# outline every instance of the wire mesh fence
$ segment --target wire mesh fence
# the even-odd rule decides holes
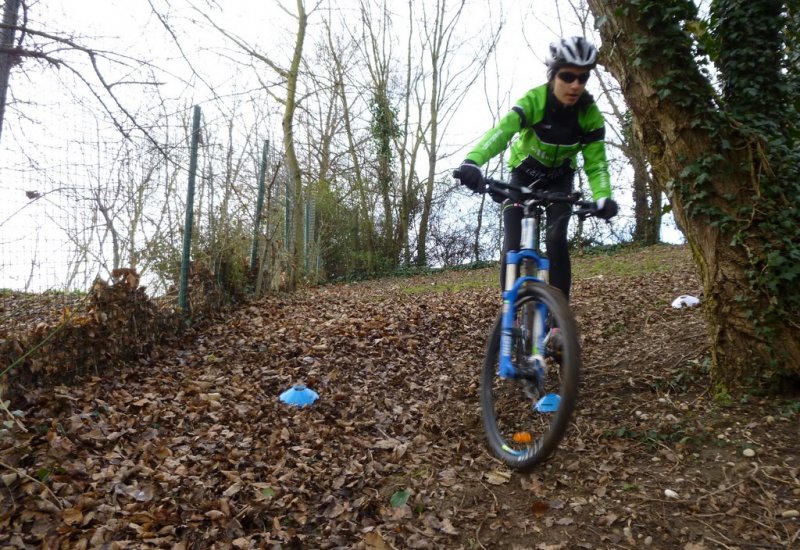
[[[0,287],[31,291],[86,289],[96,270],[89,260],[92,255],[102,257],[102,249],[92,250],[94,208],[89,200],[99,188],[100,167],[109,167],[114,144],[102,138],[99,126],[74,117],[65,117],[56,105],[36,108],[35,118],[7,120],[0,148],[0,182],[4,199],[0,203]],[[48,132],[47,128],[59,128],[58,135]]]
[[[85,291],[97,277],[108,279],[115,269],[136,268],[152,296],[173,290],[180,272],[190,160],[191,109],[160,117],[126,136],[91,111],[70,106],[68,113],[58,103],[25,110],[33,116],[7,120],[0,147],[0,188],[4,197],[0,204],[0,288],[32,292],[57,291]],[[196,163],[197,169],[190,261],[204,263],[216,276],[245,277],[254,250],[260,263],[268,251],[272,262],[284,256],[285,210],[284,177],[273,173],[266,191],[266,206],[257,228],[254,219],[259,182],[268,179],[260,172],[265,142],[254,135],[234,136],[232,121],[202,117]]]

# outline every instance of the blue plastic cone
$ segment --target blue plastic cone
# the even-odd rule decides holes
[[[560,403],[560,395],[552,393],[544,396],[535,404],[534,408],[537,412],[544,413],[548,413],[557,411],[559,407]]]
[[[309,388],[299,383],[280,394],[280,401],[286,404],[301,407],[303,407],[311,404],[319,398],[318,394]]]

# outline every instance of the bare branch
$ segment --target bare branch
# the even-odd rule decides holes
[[[228,39],[235,43],[239,47],[249,55],[261,61],[270,67],[284,79],[289,79],[289,71],[281,67],[266,56],[258,52],[241,38],[234,34],[222,28],[214,22],[208,14],[198,10],[198,13],[207,20],[210,25]]]
[[[17,47],[10,48],[0,47],[0,54],[5,54],[13,56],[40,59],[47,61],[57,67],[63,64],[61,60],[50,56],[42,52],[35,51]]]
[[[170,25],[159,11],[154,7],[152,0],[147,0],[152,12],[154,13],[163,27],[172,38],[175,45],[178,49],[183,59],[184,60],[194,76],[196,77],[216,96],[214,88],[199,74],[186,54],[177,36]]]

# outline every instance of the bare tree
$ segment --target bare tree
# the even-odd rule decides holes
[[[345,85],[346,73],[344,65],[329,30],[328,36],[330,51],[334,65],[335,74],[334,86],[342,111],[342,118],[343,126],[347,140],[347,148],[351,161],[354,174],[353,188],[358,199],[359,209],[358,226],[364,228],[360,232],[366,257],[366,270],[370,273],[374,273],[375,245],[375,232],[373,220],[371,213],[369,193],[364,175],[363,162],[359,154],[359,146],[354,127],[355,122]]]
[[[453,58],[457,49],[454,44],[462,38],[456,35],[459,30],[465,4],[465,0],[456,1],[453,9],[448,8],[448,0],[437,0],[431,7],[434,13],[429,15],[427,3],[423,5],[423,43],[430,65],[430,78],[426,83],[427,89],[429,125],[424,133],[427,153],[427,173],[418,234],[416,262],[421,265],[427,264],[426,241],[428,235],[434,188],[437,176],[436,167],[439,151],[440,132],[445,130],[457,107],[463,99],[469,88],[477,79],[481,72],[488,53],[495,47],[498,34],[496,30],[489,29],[485,32],[488,39],[480,48],[472,60],[463,67],[456,65]]]
[[[607,73],[599,68],[594,71],[605,98],[611,110],[615,123],[611,128],[616,132],[617,140],[608,139],[608,143],[622,153],[633,170],[632,193],[634,212],[633,240],[638,243],[649,245],[659,242],[660,229],[662,217],[662,196],[664,188],[650,168],[632,126],[631,117],[624,104],[624,98]],[[585,38],[591,32],[592,15],[586,0],[567,0],[572,11]]]
[[[303,224],[304,220],[304,190],[294,133],[295,114],[298,106],[298,86],[309,14],[314,11],[319,4],[307,12],[304,0],[296,0],[296,13],[290,14],[296,19],[297,26],[293,51],[287,66],[277,62],[232,32],[218,26],[207,13],[201,13],[210,24],[242,50],[254,59],[264,64],[278,75],[282,82],[283,94],[279,95],[274,92],[272,87],[264,83],[264,89],[283,106],[282,128],[283,132],[283,147],[286,160],[286,165],[292,185],[292,220],[293,236],[288,244],[289,254],[287,285],[291,290],[297,287],[298,273],[303,264],[304,240]]]
[[[96,102],[106,116],[123,136],[129,138],[134,129],[148,138],[155,146],[159,142],[152,137],[148,129],[137,120],[136,113],[125,103],[121,89],[132,87],[156,88],[160,83],[150,74],[154,68],[149,63],[123,52],[116,52],[85,44],[85,39],[77,38],[73,29],[65,29],[57,33],[43,31],[30,23],[28,15],[33,6],[40,7],[45,4],[32,4],[19,0],[7,0],[2,25],[2,41],[0,45],[0,89],[4,95],[9,88],[13,93],[15,88],[8,85],[8,78],[11,64],[24,71],[30,62],[39,62],[55,69],[65,70],[76,79]],[[4,116],[6,100],[3,96],[0,105],[0,123]],[[23,18],[15,18],[14,13],[21,6]],[[77,94],[77,90],[66,88],[67,93]]]
[[[414,39],[416,35],[416,28],[412,10],[413,0],[408,0],[408,32],[406,44],[405,75],[403,82],[402,107],[403,111],[398,134],[395,138],[395,145],[398,155],[400,170],[399,178],[400,198],[398,209],[398,217],[397,238],[401,248],[405,265],[410,265],[412,261],[412,254],[409,238],[409,232],[420,203],[419,196],[423,190],[415,169],[420,151],[424,141],[425,127],[420,123],[415,125],[412,121],[412,112],[415,120],[423,120],[423,107],[422,97],[414,94],[424,76],[422,68],[415,58],[414,47]]]
[[[392,84],[392,68],[394,64],[392,19],[385,0],[380,3],[379,7],[381,15],[376,18],[371,12],[369,3],[361,0],[362,37],[357,43],[361,45],[362,55],[365,60],[370,82],[371,134],[375,147],[377,188],[383,209],[382,224],[382,239],[383,255],[388,261],[389,267],[396,267],[403,241],[398,238],[395,226],[395,179],[393,171],[393,143],[399,132],[394,105],[390,96]]]

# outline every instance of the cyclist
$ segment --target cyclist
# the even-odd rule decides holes
[[[604,120],[593,98],[584,88],[592,70],[596,66],[597,49],[582,37],[570,37],[551,43],[546,61],[548,82],[528,91],[500,121],[495,127],[485,134],[459,167],[461,183],[476,193],[486,190],[483,174],[479,167],[501,152],[517,133],[519,138],[512,144],[508,163],[513,183],[528,185],[539,179],[538,187],[551,191],[570,193],[572,189],[577,154],[581,152],[593,199],[597,204],[599,217],[608,220],[617,214],[618,207],[613,199],[604,143],[605,131]],[[571,270],[567,234],[571,211],[570,205],[562,203],[548,206],[546,212],[546,245],[550,266],[550,284],[559,289],[569,298],[571,282]],[[519,249],[523,206],[506,199],[502,203],[504,226],[504,240],[501,273],[501,287],[505,291],[506,251]]]

